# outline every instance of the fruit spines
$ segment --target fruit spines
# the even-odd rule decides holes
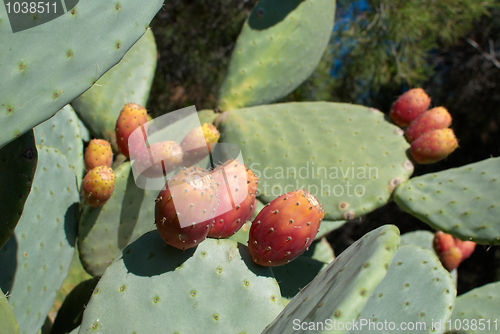
[[[208,236],[214,238],[228,238],[237,232],[243,225],[251,213],[256,199],[256,183],[258,183],[258,179],[252,171],[239,161],[235,160],[227,160],[224,164],[217,167],[211,172],[218,187],[218,195],[219,205],[217,209],[217,214]]]
[[[204,123],[203,125],[195,128],[186,135],[181,142],[180,145],[184,153],[183,158],[183,166],[189,167],[197,163],[210,154],[220,138],[220,133],[212,123]]]
[[[397,125],[401,127],[405,127],[409,125],[412,121],[427,110],[429,106],[431,101],[429,97],[422,88],[415,88],[411,89],[400,96],[393,104],[390,110],[389,116],[393,122]]]
[[[435,130],[439,129],[448,128],[452,122],[452,118],[449,112],[443,107],[435,107],[423,113],[414,120],[411,123],[405,132],[407,140],[411,143],[425,133]]]
[[[410,149],[410,154],[414,161],[420,164],[428,164],[437,162],[444,159],[458,147],[458,141],[452,129],[447,128],[445,129],[437,129],[423,134],[412,143]]]
[[[82,182],[82,196],[85,201],[86,202],[93,207],[103,206],[111,196],[113,194],[115,183],[115,176],[113,171],[110,167],[104,166],[98,166],[89,171],[85,176]]]
[[[117,144],[120,152],[128,158],[130,157],[130,149],[138,150],[142,147],[144,142],[146,142],[147,130],[145,126],[147,122],[147,112],[145,108],[135,103],[127,103],[121,111],[118,117],[115,129]],[[138,140],[141,138],[137,138],[129,143],[129,136],[139,127],[142,129],[144,140]]]
[[[111,146],[109,142],[105,140],[101,139],[92,139],[85,150],[84,159],[85,167],[86,171],[89,171],[96,167],[102,166],[111,167],[113,160],[113,154]]]
[[[324,217],[324,212],[322,206],[314,196],[305,190],[301,189],[280,196],[265,206],[259,213],[253,221],[250,229],[248,245],[250,253],[254,262],[263,266],[277,266],[285,264],[296,258],[304,252],[311,244],[319,229],[321,222]]]
[[[183,153],[181,147],[174,141],[162,141],[143,148],[136,154],[132,152],[131,157],[135,158],[135,162],[134,167],[138,173],[146,177],[153,178],[165,176],[180,166],[183,158]]]
[[[198,167],[193,167],[189,169],[185,168],[168,180],[155,201],[155,224],[160,235],[166,243],[179,249],[188,249],[196,246],[206,238],[213,222],[217,206],[217,189],[213,178],[208,171]]]

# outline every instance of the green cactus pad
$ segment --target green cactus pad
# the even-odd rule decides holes
[[[259,199],[265,202],[270,202],[278,196],[298,188],[303,188],[315,195],[323,206],[326,220],[348,220],[367,213],[387,203],[396,185],[408,179],[414,169],[405,152],[409,146],[402,134],[402,130],[386,121],[383,113],[373,109],[356,105],[321,102],[289,103],[254,107],[223,113],[216,121],[221,132],[220,142],[238,145],[247,166],[254,171],[259,178]]]
[[[415,216],[432,227],[445,232],[463,240],[471,240],[477,243],[496,245],[500,244],[500,223],[498,219],[500,215],[500,206],[498,202],[498,195],[500,191],[500,158],[491,158],[479,162],[440,172],[413,178],[398,187],[394,194],[394,200],[403,210]]]
[[[0,251],[12,234],[23,212],[26,200],[30,192],[32,183],[36,168],[37,162],[37,151],[32,130],[24,135],[0,149],[0,186],[0,210],[1,214],[0,223]]]
[[[189,333],[223,334],[228,333],[259,333],[283,308],[279,287],[269,268],[261,267],[253,263],[246,247],[231,240],[207,239],[194,248],[183,251],[167,246],[155,230],[145,234],[125,248],[122,254],[105,272],[98,284],[84,313],[80,333],[134,333],[138,334]],[[124,318],[124,314],[134,315]]]
[[[320,228],[315,238],[315,240],[321,239],[337,229],[344,225],[347,221],[343,220],[337,221],[333,221],[323,220],[321,223]]]
[[[80,261],[78,252],[75,250],[68,272],[68,274],[61,287],[55,302],[48,316],[54,321],[58,312],[66,297],[78,284],[86,280],[92,278],[84,269]]]
[[[0,323],[2,327],[2,333],[9,334],[19,334],[19,327],[8,301],[1,289],[0,292]]]
[[[277,100],[291,92],[310,76],[318,64],[328,43],[333,28],[336,4],[334,0],[292,0],[284,2],[269,0],[261,0],[256,6],[245,23],[239,36],[232,54],[227,74],[222,84],[219,94],[219,108],[225,111],[255,105],[269,103]]]
[[[267,334],[274,333],[298,333],[312,333],[308,324],[319,322],[333,321],[346,323],[354,321],[358,316],[368,301],[369,297],[385,276],[399,245],[399,230],[394,225],[386,225],[368,233],[344,251],[310,283],[295,296],[281,313],[263,332]],[[300,319],[299,327],[294,327],[296,319]],[[335,333],[343,333],[345,330],[329,331]],[[305,323],[304,329],[300,326]]]
[[[80,130],[81,137],[84,142],[90,142],[91,138],[90,132],[89,131],[82,121],[78,118],[78,123]]]
[[[104,206],[96,208],[86,205],[80,219],[78,235],[78,246],[81,260],[85,270],[94,276],[101,276],[105,270],[115,258],[119,256],[123,248],[144,233],[155,228],[154,219],[155,200],[159,191],[138,189],[134,181],[129,162],[125,162],[114,171],[116,177],[114,193]]]
[[[433,243],[434,235],[433,233],[429,231],[420,230],[406,233],[401,236],[401,246],[411,245],[415,245],[429,250],[437,257],[437,255],[433,247]],[[456,286],[458,279],[458,272],[456,268],[450,272],[451,276]]]
[[[5,125],[0,132],[0,147],[47,119],[90,87],[108,70],[118,62],[132,46],[145,32],[151,20],[163,4],[163,0],[140,2],[133,0],[108,1],[96,0],[85,0],[80,2],[65,14],[53,20],[29,29],[13,33],[10,26],[5,6],[0,6],[0,32],[2,48],[5,52],[0,53],[0,78],[0,90],[2,94],[0,101],[0,124]]]
[[[83,151],[83,144],[78,123],[79,121],[72,107],[69,104],[59,111],[53,117],[34,128],[36,144],[54,147],[65,154],[76,176],[79,188],[82,180],[84,168]]]
[[[69,334],[78,334],[80,331],[80,326],[77,327],[70,332]]]
[[[431,251],[412,245],[400,247],[392,261],[386,276],[371,295],[369,300],[359,317],[359,327],[350,333],[400,333],[408,331],[415,333],[436,333],[433,327],[435,322],[446,322],[451,317],[456,295],[456,291],[454,283],[449,273],[441,266],[439,261]],[[416,326],[414,327],[401,327],[399,326]]]
[[[0,273],[0,287],[5,291],[10,291],[11,295],[9,302],[20,326],[20,334],[31,333],[36,333],[42,326],[56,298],[58,291],[67,275],[73,254],[76,236],[79,196],[74,173],[63,153],[52,147],[38,145],[38,163],[31,191],[28,197],[23,214],[14,233],[0,253],[0,262],[2,266]]]
[[[498,311],[500,308],[500,282],[494,282],[472,290],[458,297],[450,320],[447,324],[447,328],[451,333],[455,333],[454,330],[460,329],[468,331],[468,333],[485,334],[491,334],[498,333],[500,329],[500,316]]]
[[[205,123],[213,123],[213,122],[216,118],[219,115],[213,111],[215,110],[209,109],[206,109],[198,111],[198,115],[200,122],[201,126],[202,125]]]
[[[63,334],[68,333],[80,325],[85,307],[89,301],[93,291],[99,279],[97,278],[92,278],[81,282],[71,290],[65,299],[58,312],[53,324],[50,334]]]
[[[99,79],[94,86],[72,102],[73,106],[82,120],[96,137],[105,139],[111,142],[116,142],[115,129],[117,118],[126,103],[135,103],[145,107],[148,99],[156,68],[157,58],[157,51],[154,36],[151,29],[148,29],[144,35],[127,53],[119,63]]]
[[[329,264],[331,262],[335,259],[334,251],[329,242],[324,237],[320,239],[316,239],[309,248],[303,255],[310,257],[318,261]]]

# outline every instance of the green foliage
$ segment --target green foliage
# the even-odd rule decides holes
[[[480,1],[470,0],[462,1],[446,0],[442,1],[368,0],[369,10],[354,13],[354,19],[340,22],[336,31],[332,48],[332,61],[340,60],[343,65],[339,73],[340,78],[335,84],[335,93],[341,100],[356,101],[361,94],[365,96],[371,92],[380,92],[381,87],[388,86],[396,88],[402,84],[414,87],[421,85],[433,72],[432,64],[427,63],[429,52],[439,46],[455,43],[469,31],[480,17],[489,13],[489,9],[495,4],[495,0]],[[339,2],[339,6],[346,8],[351,3],[345,0]],[[342,55],[344,48],[348,50],[348,55]]]

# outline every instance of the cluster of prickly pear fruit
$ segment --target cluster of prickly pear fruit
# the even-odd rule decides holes
[[[410,155],[415,162],[421,164],[429,164],[437,162],[444,159],[458,147],[458,142],[453,130],[448,128],[452,123],[452,118],[448,111],[443,107],[437,107],[427,110],[432,101],[422,88],[416,88],[408,91],[400,96],[392,105],[389,115],[392,121],[397,125],[401,127],[406,127],[405,135],[408,141],[411,145],[410,150]]]
[[[470,257],[476,247],[476,243],[472,241],[463,241],[441,231],[435,233],[433,242],[433,246],[441,262],[445,268],[449,271],[455,269],[465,260]]]
[[[237,160],[230,159],[210,172],[198,167],[184,168],[167,182],[156,199],[155,222],[159,233],[166,243],[180,249],[188,249],[196,246],[207,237],[220,239],[229,237],[236,233],[253,214],[256,206],[256,196],[258,179],[252,171]],[[300,189],[280,196],[265,206],[252,222],[248,241],[250,253],[254,262],[263,266],[279,266],[290,262],[306,251],[313,241],[324,217],[324,211],[317,198],[307,191]]]
[[[103,206],[111,196],[114,190],[115,182],[115,176],[111,167],[113,160],[113,154],[110,143],[102,139],[92,139],[89,143],[85,151],[84,162],[87,173],[83,179],[82,186],[82,199],[93,207]]]

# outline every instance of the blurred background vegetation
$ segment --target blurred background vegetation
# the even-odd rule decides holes
[[[500,49],[500,13],[499,0],[422,0],[418,1],[396,0],[366,0],[356,1],[338,0],[335,25],[330,44],[319,66],[310,78],[281,101],[329,101],[355,103],[377,108],[386,113],[399,95],[410,88],[422,87],[432,99],[432,106],[445,106],[453,117],[453,128],[459,140],[460,148],[446,160],[437,164],[416,166],[414,175],[420,175],[482,160],[500,154],[500,58],[496,56]],[[244,21],[258,0],[173,0],[167,2],[151,24],[158,46],[159,62],[148,108],[154,117],[187,106],[195,104],[198,110],[216,107],[217,91],[224,76],[234,44]],[[368,231],[387,223],[396,224],[402,232],[431,228],[405,213],[392,203],[343,227],[329,238],[337,253]],[[499,279],[500,253],[498,247],[488,248],[479,245],[471,260],[464,262],[459,270],[467,275],[459,275],[459,293]]]

